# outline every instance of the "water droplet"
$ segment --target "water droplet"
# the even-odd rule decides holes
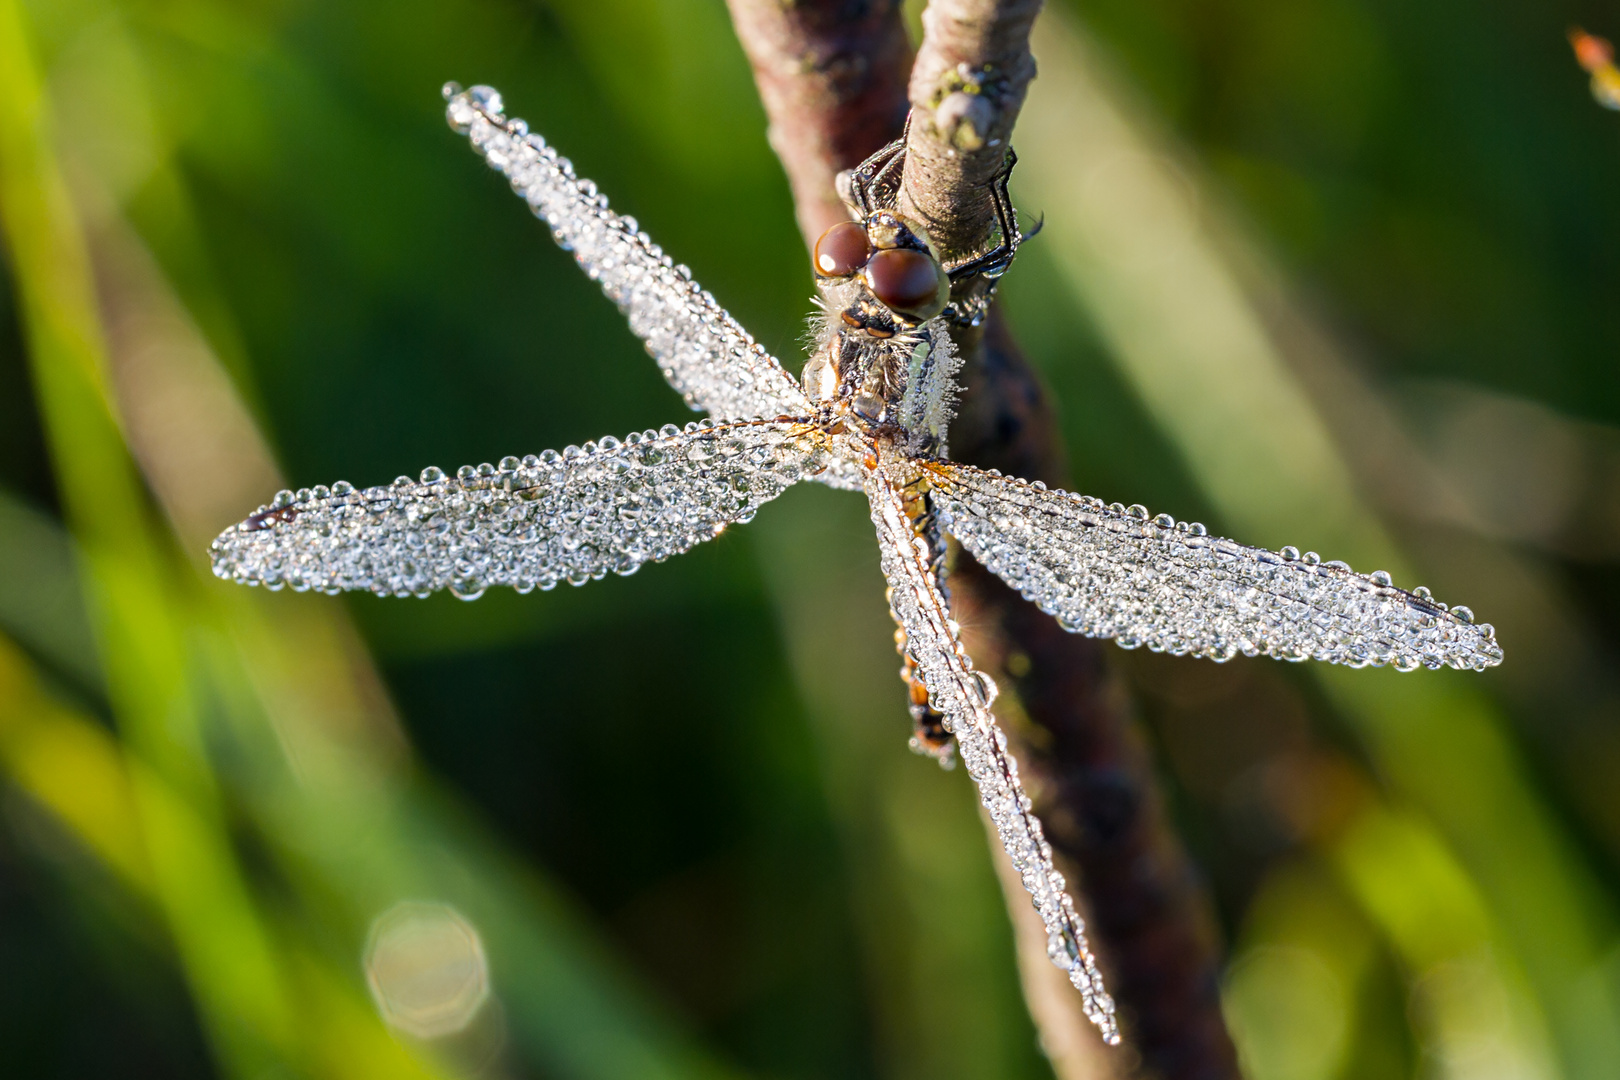
[[[504,106],[501,94],[493,88],[486,85],[475,85],[467,93],[470,100],[476,107],[494,116],[498,116],[503,112]]]
[[[449,587],[450,591],[458,598],[467,601],[475,600],[482,596],[486,587],[483,582],[475,578],[464,578],[452,582]]]

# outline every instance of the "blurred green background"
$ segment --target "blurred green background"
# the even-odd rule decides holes
[[[719,0],[402,3],[0,0],[0,635],[0,1073],[22,1077],[1050,1077],[1020,994],[1010,930],[967,779],[912,756],[869,528],[858,498],[809,486],[683,558],[578,591],[410,602],[263,594],[209,578],[206,541],[283,485],[384,481],[686,419],[615,311],[442,121],[441,82],[489,82],[784,359],[797,355],[811,278],[748,72]],[[1222,1000],[1252,1078],[1607,1077],[1620,1059],[1620,634],[1620,118],[1594,104],[1563,36],[1570,23],[1620,35],[1613,9],[1590,2],[1484,6],[1443,0],[1089,0],[1054,4],[1036,35],[1041,72],[1020,127],[1016,197],[1049,224],[1002,287],[1015,330],[1052,386],[1081,490],[1194,518],[1254,544],[1298,544],[1466,604],[1498,627],[1508,662],[1489,674],[1359,672],[1115,653],[1137,691],[1180,826],[1211,887],[1232,952]]]

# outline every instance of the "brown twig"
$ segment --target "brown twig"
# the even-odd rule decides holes
[[[800,228],[810,244],[827,228],[850,217],[832,184],[836,173],[859,162],[896,137],[905,119],[904,75],[911,55],[897,0],[818,0],[786,4],[773,0],[727,0],[736,31],[751,64],[768,119],[768,137],[791,183]]]
[[[1083,894],[1094,939],[1142,1066],[1148,1075],[1218,1080],[1239,1075],[1215,994],[1219,954],[1209,902],[1170,822],[1126,694],[1100,643],[1068,634],[963,554],[950,582],[974,658],[1009,690],[998,703],[1049,837]],[[807,245],[847,212],[833,194],[833,176],[898,134],[905,111],[899,76],[880,69],[903,61],[898,5],[888,0],[876,6],[809,0],[785,7],[770,0],[730,0],[737,29],[755,69],[776,149],[790,180]],[[946,258],[977,252],[990,242],[995,219],[985,185],[1004,165],[1008,141],[1034,70],[1027,40],[1041,0],[937,0],[923,15],[926,34],[908,85],[912,106],[901,197],[903,210],[921,220]],[[1066,480],[1061,443],[1044,390],[994,310],[984,325],[954,332],[965,362],[963,408],[952,429],[952,446],[961,460],[1056,485]],[[862,73],[858,81],[834,78],[832,70]]]
[[[908,90],[913,112],[901,189],[901,208],[924,224],[941,251],[971,253],[986,242],[991,232],[993,210],[985,189],[993,176],[1003,168],[1013,127],[1036,69],[1029,47],[1030,30],[1044,0],[936,0],[923,13],[924,38],[913,67]]]

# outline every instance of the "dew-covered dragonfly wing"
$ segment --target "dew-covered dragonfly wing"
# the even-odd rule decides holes
[[[1276,553],[1208,535],[1202,526],[1130,508],[953,463],[931,462],[921,465],[943,525],[974,557],[1073,632],[1116,639],[1121,645],[1224,660],[1240,654],[1411,670],[1421,666],[1481,670],[1501,662],[1502,651],[1489,624],[1476,624],[1469,609],[1438,603],[1423,588],[1410,592],[1394,587],[1387,574],[1359,575],[1347,566],[1289,548]]]
[[[489,465],[463,468],[453,477],[431,467],[415,481],[405,476],[388,486],[359,490],[345,484],[285,494],[217,538],[211,550],[215,575],[242,583],[330,592],[361,589],[383,595],[424,595],[447,588],[468,599],[497,584],[523,592],[632,572],[646,561],[660,561],[719,534],[728,524],[750,520],[759,506],[827,464],[829,439],[814,423],[790,421],[703,422],[646,433]]]
[[[915,529],[899,490],[915,473],[908,462],[891,460],[867,474],[866,488],[893,615],[906,636],[906,648],[933,706],[940,711],[1003,845],[1047,930],[1049,956],[1081,993],[1085,1012],[1109,1043],[1119,1042],[1112,1004],[1084,935],[1084,925],[1067,893],[1064,879],[1053,863],[1052,850],[1022,788],[1018,768],[990,708],[996,693],[994,681],[975,670],[961,643],[946,599],[936,584],[929,541]]]
[[[504,117],[500,94],[485,86],[463,91],[452,84],[446,86],[447,118],[491,167],[502,173],[535,214],[551,226],[553,237],[623,311],[633,332],[641,339],[669,382],[694,409],[705,411],[716,419],[809,415],[812,407],[798,383],[755,339],[652,240],[633,218],[616,214],[592,181],[576,177],[573,167],[520,119]]]

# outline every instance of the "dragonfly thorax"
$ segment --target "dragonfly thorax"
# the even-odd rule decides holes
[[[814,345],[801,379],[808,396],[830,415],[849,423],[871,437],[893,441],[915,455],[934,456],[944,453],[946,430],[954,411],[958,361],[943,318],[937,315],[920,325],[895,327],[893,333],[873,334],[868,327],[852,325],[849,314],[882,307],[859,278],[838,282],[823,281]]]

